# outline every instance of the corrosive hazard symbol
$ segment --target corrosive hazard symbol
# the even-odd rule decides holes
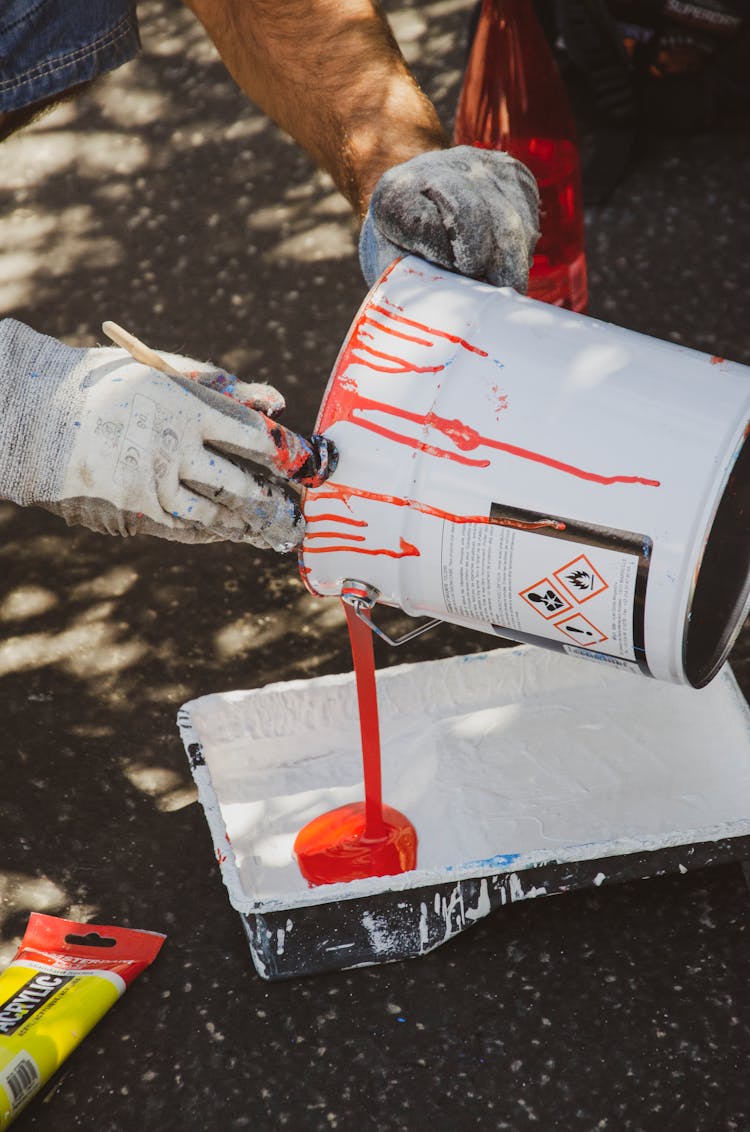
[[[565,619],[555,623],[555,627],[566,637],[580,646],[587,647],[603,643],[609,638],[581,613],[577,612]]]
[[[608,584],[592,565],[586,555],[582,554],[558,570],[554,572],[554,576],[566,592],[578,603],[582,603],[598,595],[608,588]]]
[[[548,578],[544,578],[539,582],[520,592],[519,596],[547,621],[558,614],[564,613],[573,608],[569,600],[564,596],[561,587],[557,586]]]

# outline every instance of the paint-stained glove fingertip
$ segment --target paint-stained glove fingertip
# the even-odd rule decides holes
[[[495,284],[525,290],[534,247],[538,238],[538,192],[535,180],[527,168],[507,154],[464,146],[421,154],[387,171],[377,184],[360,234],[359,249],[360,261],[366,281],[372,286],[398,255],[412,253],[449,270]]]

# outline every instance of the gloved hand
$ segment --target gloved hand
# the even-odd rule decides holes
[[[390,169],[377,181],[360,235],[359,254],[364,278],[371,287],[397,257],[409,252],[455,272],[486,281],[497,286],[511,286],[524,293],[527,289],[529,269],[538,235],[538,189],[528,168],[505,153],[462,145],[450,149],[426,152]]]
[[[241,462],[249,460],[275,473],[289,473],[288,451],[281,453],[272,422],[241,402],[248,401],[270,414],[284,407],[283,397],[269,386],[246,385],[207,364],[168,354],[164,359],[187,376],[174,378],[133,360],[124,349],[74,349],[10,319],[0,322],[0,497],[25,505],[36,504],[63,517],[70,524],[80,524],[98,532],[124,535],[147,533],[182,542],[210,542],[224,539],[284,551],[299,545],[304,528],[298,505],[279,484],[251,472]]]

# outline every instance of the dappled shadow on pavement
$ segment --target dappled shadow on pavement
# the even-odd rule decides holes
[[[197,695],[350,669],[343,619],[337,604],[305,593],[293,560],[231,545],[185,547],[149,539],[119,540],[68,529],[54,517],[5,505],[0,510],[0,701],[3,713],[0,895],[0,957],[8,959],[32,908],[167,931],[170,941],[158,962],[81,1049],[57,1092],[22,1118],[30,1128],[131,1127],[197,1129],[354,1127],[377,1128],[461,1127],[486,1111],[494,1127],[592,1128],[611,1127],[731,1127],[730,1123],[650,1123],[638,1116],[650,1103],[643,1081],[672,1080],[671,1106],[684,1106],[685,1082],[714,1074],[730,1115],[741,1111],[742,1060],[734,1075],[725,1035],[744,1013],[730,998],[743,991],[740,874],[656,882],[513,908],[419,963],[269,988],[254,976],[238,918],[226,900],[173,719],[180,704]],[[215,360],[243,376],[273,381],[288,398],[287,423],[309,432],[342,338],[364,294],[348,208],[322,173],[236,91],[193,18],[174,1],[143,4],[144,53],[139,59],[3,147],[0,183],[0,315],[10,314],[78,346],[101,342],[100,321],[111,317],[157,347]],[[607,206],[588,215],[592,315],[750,363],[746,318],[749,145],[746,135],[657,141]],[[460,76],[463,30],[470,1],[391,4],[410,59],[449,122]],[[379,665],[489,648],[493,639],[446,626],[396,652],[378,644]],[[732,656],[745,691],[750,691],[750,635],[745,631]],[[619,1100],[612,1099],[612,1065],[619,1066]]]

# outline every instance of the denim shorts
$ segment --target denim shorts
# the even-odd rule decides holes
[[[137,52],[140,46],[134,0],[0,0],[0,113],[16,110],[61,94],[69,88],[85,82],[130,60]]]

